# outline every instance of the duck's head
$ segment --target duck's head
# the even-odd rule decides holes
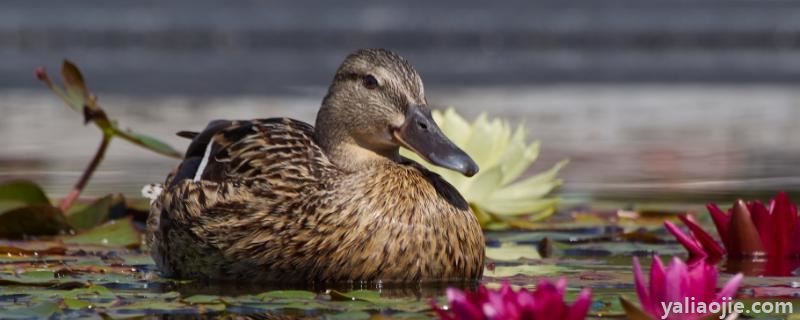
[[[344,167],[357,167],[358,163],[378,157],[399,158],[398,149],[402,146],[416,153],[432,164],[459,172],[467,176],[476,174],[479,168],[471,158],[444,135],[433,119],[424,92],[422,80],[414,68],[403,58],[387,50],[381,49],[364,49],[349,55],[338,69],[317,117],[316,124],[316,139],[337,165]]]

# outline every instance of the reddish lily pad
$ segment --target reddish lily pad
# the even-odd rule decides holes
[[[66,249],[61,241],[4,241],[0,240],[0,254],[23,255],[62,255],[66,253]]]

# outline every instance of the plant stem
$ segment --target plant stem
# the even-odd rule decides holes
[[[82,174],[80,178],[68,195],[60,202],[59,207],[64,214],[78,198],[93,174],[102,160],[113,135],[105,134],[104,132],[101,143],[92,160]]]

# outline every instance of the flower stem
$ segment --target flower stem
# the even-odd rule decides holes
[[[59,207],[64,214],[78,198],[93,174],[102,160],[105,154],[113,135],[104,134],[101,143],[92,160],[82,174],[80,178],[68,195],[60,202]]]

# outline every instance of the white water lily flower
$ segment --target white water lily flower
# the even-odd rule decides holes
[[[415,154],[405,149],[401,150],[402,155],[424,165],[429,169],[439,174],[456,188],[470,204],[483,226],[489,228],[506,228],[510,226],[524,226],[531,221],[541,220],[553,214],[559,201],[558,197],[545,197],[563,182],[557,178],[557,173],[568,161],[562,160],[550,169],[530,177],[517,181],[520,176],[529,168],[539,155],[540,145],[539,140],[527,145],[526,140],[527,132],[521,124],[513,131],[509,122],[498,118],[490,119],[483,113],[470,123],[456,113],[452,107],[443,112],[437,110],[433,111],[433,117],[446,136],[473,158],[480,168],[479,172],[471,178],[466,177],[457,172],[431,165]]]

